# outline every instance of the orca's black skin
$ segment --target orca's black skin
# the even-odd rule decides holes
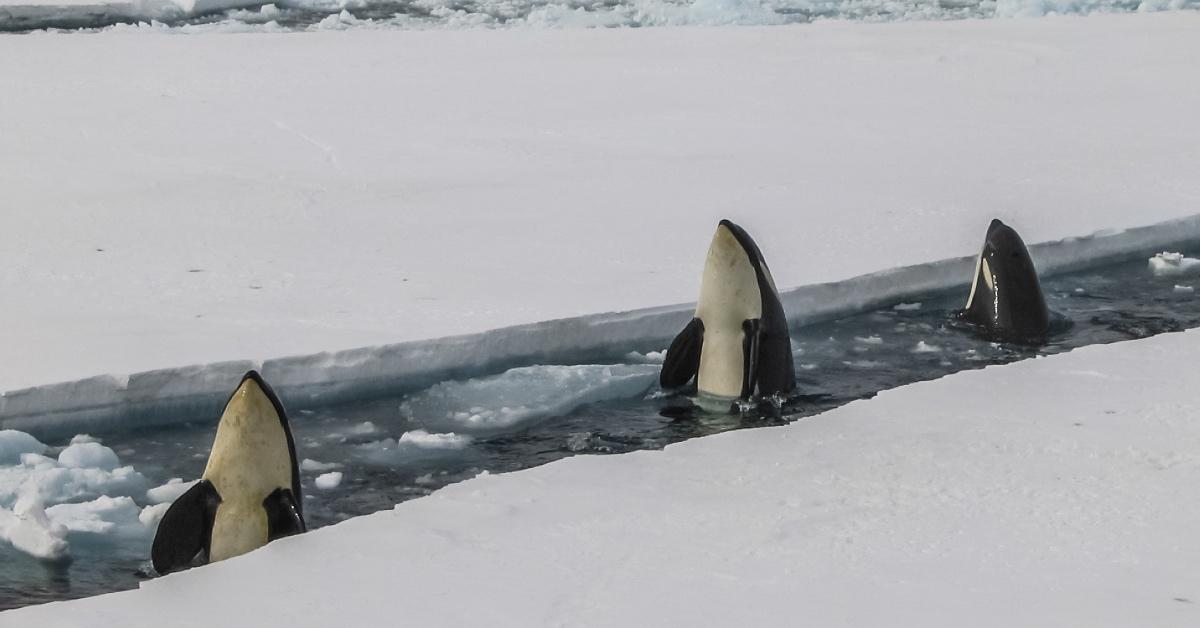
[[[1016,231],[996,218],[989,226],[973,283],[974,293],[965,309],[959,312],[960,318],[978,326],[984,334],[1000,340],[1027,343],[1040,343],[1045,341],[1050,332],[1052,317],[1046,305],[1036,270],[1024,243]]]
[[[756,395],[767,396],[790,393],[795,389],[795,374],[787,319],[769,275],[769,270],[758,246],[744,229],[729,220],[721,220],[719,225],[727,228],[746,253],[755,272],[761,303],[761,317],[743,322],[744,342],[743,388],[741,398],[748,399]],[[660,376],[660,385],[664,388],[679,388],[691,382],[698,374],[704,335],[704,322],[694,317],[669,347]]]
[[[213,521],[222,499],[215,487],[209,480],[202,479],[172,503],[160,522],[152,546],[151,557],[154,568],[160,575],[189,567],[196,563],[206,563],[210,552]],[[227,401],[226,406],[246,380],[253,380],[268,398],[275,410],[285,434],[292,467],[291,489],[278,488],[262,500],[268,525],[268,542],[284,537],[305,532],[306,526],[303,518],[299,473],[293,438],[285,410],[274,391],[256,371],[252,370],[245,374]]]
[[[206,561],[210,546],[213,519],[221,499],[213,485],[207,480],[201,480],[173,502],[160,522],[153,542],[151,556],[154,568],[161,575],[190,566],[195,558],[202,552]]]

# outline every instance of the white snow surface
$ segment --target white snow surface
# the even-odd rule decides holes
[[[829,23],[771,28],[312,33],[296,35],[152,37],[130,32],[0,38],[0,188],[5,190],[0,292],[6,296],[0,333],[0,390],[179,365],[241,359],[211,378],[226,393],[234,372],[272,357],[450,336],[561,317],[687,302],[695,298],[705,249],[718,218],[731,217],[756,236],[782,288],[844,279],[872,271],[976,253],[988,220],[1002,216],[1032,243],[1175,218],[1197,213],[1200,83],[1194,79],[1200,14],[1182,13],[900,24]],[[82,379],[94,406],[132,377]],[[364,359],[349,353],[295,365],[309,371]],[[162,377],[137,394],[150,398],[181,381]]]
[[[385,511],[279,541],[243,557],[144,583],[141,590],[7,612],[0,620],[15,625],[100,628],[150,624],[170,608],[177,626],[234,625],[251,608],[264,628],[376,623],[400,610],[412,625],[583,626],[881,625],[1010,627],[1019,625],[1194,626],[1199,621],[1200,539],[1194,532],[1200,506],[1191,496],[1200,480],[1200,403],[1194,394],[1200,333],[1192,331],[967,372],[890,391],[787,426],[738,431],[627,455],[574,457],[522,472],[478,477]],[[446,604],[446,595],[471,604]]]

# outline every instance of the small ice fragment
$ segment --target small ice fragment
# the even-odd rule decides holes
[[[4,538],[18,550],[44,560],[60,560],[68,556],[68,544],[65,538],[68,530],[65,526],[51,522],[40,499],[35,494],[25,494],[17,500],[12,511],[0,507],[0,538]]]
[[[372,434],[378,431],[376,427],[370,420],[356,425],[349,430],[350,434],[361,435]]]
[[[300,463],[300,468],[302,471],[313,472],[326,472],[341,467],[341,464],[337,463],[327,463],[321,462],[311,459],[306,458]]]
[[[315,479],[315,484],[318,489],[325,490],[330,490],[335,488],[341,483],[343,476],[342,472],[333,471],[333,472],[324,473]]]
[[[1078,287],[1074,289],[1075,294],[1076,293],[1083,293],[1085,292],[1084,288],[1080,287]]]
[[[69,444],[71,445],[89,443],[96,443],[101,441],[87,434],[78,434],[71,439]]]
[[[95,442],[86,442],[78,444],[73,444],[64,449],[59,455],[58,460],[59,464],[68,468],[97,468],[109,471],[116,469],[119,465],[119,460],[115,452],[110,448]]]
[[[142,524],[148,528],[156,528],[158,523],[171,505],[170,503],[160,503],[143,508],[139,515],[139,519]]]
[[[48,447],[31,435],[17,430],[0,430],[0,465],[6,465],[17,464],[22,458],[22,454],[43,454]]]
[[[893,310],[900,311],[913,311],[920,310],[923,304],[919,302],[914,302],[912,303],[900,303],[893,306]]]
[[[1200,269],[1200,259],[1186,257],[1181,253],[1163,252],[1156,255],[1148,260],[1149,267],[1155,276],[1176,276],[1195,271]]]
[[[929,344],[922,340],[918,342],[916,346],[912,351],[914,353],[934,353],[942,351],[941,347]]]
[[[264,17],[270,19],[278,18],[281,14],[280,10],[274,3],[265,5],[260,8],[260,14]]]
[[[578,452],[586,450],[589,448],[592,435],[590,432],[577,432],[569,434],[566,445],[568,450],[574,452]]]
[[[414,479],[414,483],[420,485],[431,485],[435,483],[431,472],[423,475],[419,476]]]
[[[813,370],[817,368],[817,364],[807,363],[802,363],[798,365],[802,370]]]
[[[662,364],[665,359],[665,350],[661,351],[653,351],[643,354],[635,351],[627,353],[624,357],[625,362],[636,364]]]
[[[1175,284],[1173,291],[1178,294],[1189,294],[1194,293],[1194,287],[1186,285],[1181,285]]]
[[[171,503],[192,487],[196,481],[188,482],[183,482],[182,478],[170,478],[166,484],[147,490],[146,495],[147,501],[151,504]]]
[[[867,337],[855,337],[855,341],[863,344],[874,345],[883,345],[883,340],[880,336],[876,335],[872,335]]]
[[[456,434],[452,432],[446,433],[432,433],[419,429],[403,433],[398,442],[424,449],[462,449],[469,445],[472,440],[470,436]]]

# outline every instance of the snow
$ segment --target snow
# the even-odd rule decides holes
[[[1186,257],[1182,253],[1162,252],[1149,259],[1149,267],[1156,276],[1176,276],[1194,273],[1200,271],[1200,259]]]
[[[323,490],[330,490],[336,488],[341,482],[343,478],[343,473],[341,472],[334,471],[319,475],[315,480],[314,483],[317,488]]]
[[[402,608],[408,623],[436,625],[795,625],[798,616],[815,625],[1001,626],[1059,624],[1098,626],[1192,626],[1196,620],[1194,601],[1200,588],[1200,541],[1193,532],[1200,505],[1188,498],[1200,478],[1200,403],[1192,393],[1200,332],[1184,332],[973,371],[897,389],[786,426],[737,431],[628,455],[575,457],[518,473],[480,476],[386,511],[279,541],[243,557],[147,582],[139,590],[0,614],[13,625],[68,626],[85,616],[93,628],[149,624],[168,607],[179,626],[230,625],[268,599],[270,611],[256,618],[265,628],[374,623]],[[437,604],[448,589],[472,604]],[[312,604],[313,599],[337,599],[339,604]]]
[[[772,28],[311,33],[295,35],[164,37],[124,31],[76,37],[46,35],[0,38],[0,73],[9,87],[0,106],[0,181],[6,200],[0,291],[7,295],[0,388],[7,391],[75,379],[87,386],[6,397],[4,417],[43,413],[58,400],[75,400],[55,416],[67,421],[85,405],[123,421],[133,403],[172,394],[220,396],[237,370],[272,358],[469,334],[537,321],[692,301],[707,240],[718,218],[734,218],[756,235],[782,288],[841,280],[873,271],[976,253],[987,221],[1000,215],[1033,243],[1192,215],[1200,185],[1192,171],[1200,138],[1194,64],[1200,15],[1177,14],[893,24],[831,23]],[[279,364],[279,375],[311,382],[314,370],[345,378],[347,364],[370,354],[332,354]],[[241,359],[215,376],[201,368],[148,379],[93,376]],[[852,303],[862,285],[850,284],[837,302]]]

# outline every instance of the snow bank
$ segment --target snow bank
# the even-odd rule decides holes
[[[1190,497],[1200,480],[1200,402],[1194,394],[1200,332],[1189,331],[974,371],[896,389],[784,427],[737,431],[627,455],[575,457],[517,473],[481,476],[379,513],[282,540],[243,557],[148,582],[136,591],[6,612],[0,621],[33,626],[73,625],[83,616],[91,628],[150,624],[168,607],[183,626],[233,625],[253,607],[263,628],[375,624],[401,610],[413,625],[759,626],[830,625],[978,626],[982,628],[1053,624],[1103,626],[1195,626],[1200,540],[1194,532],[1200,505]],[[440,604],[447,590],[472,604]]]

